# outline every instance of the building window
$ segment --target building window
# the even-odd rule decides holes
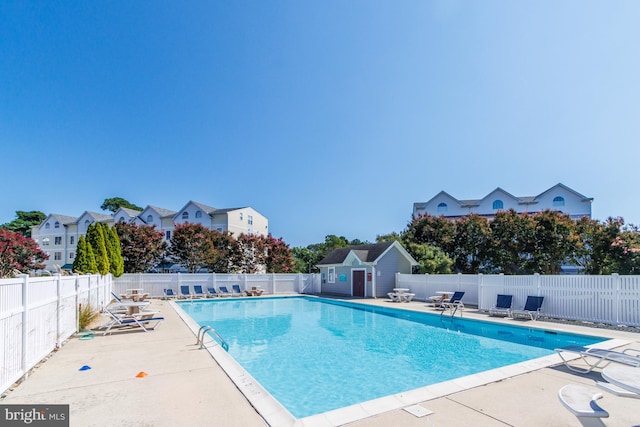
[[[558,196],[553,199],[553,206],[564,206],[565,204],[565,200],[563,197],[559,196]]]
[[[202,216],[202,212],[200,211],[196,211],[195,216],[195,218],[201,218]]]
[[[45,229],[49,229],[50,228],[50,224],[47,222],[45,225]]]
[[[57,260],[58,261],[62,259],[62,253],[60,252],[55,252],[54,255],[54,260]]]
[[[500,200],[496,200],[493,202],[493,206],[492,206],[494,210],[503,209],[504,206],[502,201]]]
[[[239,215],[240,221],[244,220],[243,219],[243,212],[240,212]]]
[[[44,238],[42,241],[43,246],[48,246],[50,242],[50,239],[48,238]]]
[[[166,240],[170,240],[171,236],[171,232],[172,231],[168,230],[165,232],[165,236]]]
[[[186,211],[182,213],[182,219],[185,220],[189,218],[189,213]]]
[[[448,207],[446,203],[439,203],[437,207],[437,212],[446,212]]]
[[[61,236],[58,236],[54,237],[54,243],[55,245],[59,245],[62,244],[62,238]]]
[[[60,226],[60,224],[57,220],[54,224],[54,228],[58,229]]]
[[[70,236],[70,245],[73,245],[75,242],[75,238],[74,236]]]
[[[328,283],[335,283],[335,267],[329,267],[328,270]]]
[[[152,222],[153,224],[153,217],[152,215],[148,215],[147,218],[147,223],[151,224]]]
[[[220,227],[219,228],[218,226],[217,231],[221,233],[223,232],[223,229]]]
[[[72,259],[76,258],[75,257],[75,253],[74,252],[70,252],[69,254],[69,258]]]
[[[248,224],[251,225],[253,224],[253,219],[252,215],[248,215]]]
[[[119,219],[119,222],[124,222],[125,220],[125,219],[122,215]]]
[[[89,226],[90,222],[91,221],[87,219],[88,220],[85,220],[84,224],[87,228]]]

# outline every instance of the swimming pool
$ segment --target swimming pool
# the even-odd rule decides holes
[[[556,347],[591,344],[604,340],[598,337],[578,335],[466,319],[435,316],[431,314],[311,297],[276,297],[253,299],[227,299],[181,302],[179,306],[201,326],[213,326],[229,345],[229,354],[254,378],[298,419],[361,402],[552,354]]]

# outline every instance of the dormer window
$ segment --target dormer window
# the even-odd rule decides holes
[[[202,212],[200,211],[196,211],[195,216],[195,218],[201,218],[202,216]]]
[[[492,206],[494,210],[503,209],[504,207],[503,201],[501,200],[495,200]]]
[[[50,228],[50,224],[47,222],[45,225],[45,229],[49,229]]]
[[[183,220],[187,220],[189,217],[189,213],[186,211],[185,210],[182,214],[182,218]]]
[[[54,224],[54,228],[58,229],[60,226],[60,224],[57,220]]]
[[[565,204],[565,200],[563,197],[559,196],[558,196],[553,199],[553,206],[564,206]]]
[[[88,227],[90,223],[90,220],[86,219],[88,220],[85,220],[84,225]]]
[[[153,217],[152,215],[148,215],[147,217],[147,221],[146,222],[150,224],[153,223]]]
[[[443,202],[439,204],[438,204],[437,208],[437,212],[446,212],[448,208],[447,204]]]

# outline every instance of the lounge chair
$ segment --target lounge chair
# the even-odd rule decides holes
[[[216,291],[214,287],[207,287],[207,293],[209,297],[220,297],[220,294]]]
[[[392,303],[393,302],[401,302],[402,300],[402,299],[399,293],[395,292],[389,292],[388,295]]]
[[[544,298],[543,296],[528,296],[524,308],[521,310],[512,310],[511,314],[514,319],[518,317],[528,317],[532,320],[537,320],[539,316]]]
[[[252,286],[251,291],[246,291],[249,292],[250,292],[252,296],[260,296],[263,294],[264,290],[255,286]]]
[[[177,295],[173,289],[169,288],[170,289],[163,289],[164,297],[164,299],[177,298]]]
[[[588,427],[596,427],[605,426],[601,419],[610,417],[608,413],[595,402],[603,397],[599,390],[593,387],[575,384],[570,384],[561,388],[558,393],[559,400],[568,410],[574,414],[583,426]]]
[[[193,297],[198,298],[204,298],[205,296],[205,294],[201,285],[194,285],[193,288],[193,294],[192,292]]]
[[[179,298],[192,298],[192,294],[188,285],[180,285],[179,290]]]
[[[566,367],[571,370],[580,373],[588,373],[597,368],[601,368],[607,365],[611,362],[615,362],[632,366],[640,367],[640,350],[631,348],[626,349],[621,352],[611,350],[578,346],[566,346],[568,347],[556,348],[555,350],[559,355]],[[570,360],[566,359],[563,355],[564,352],[569,353],[578,354],[587,367],[583,368],[574,367],[569,364]],[[596,360],[593,363],[587,358],[592,358]],[[631,354],[631,352],[638,353],[637,355]]]
[[[447,300],[445,300],[440,304],[443,309],[441,316],[447,310],[451,311],[451,316],[454,316],[458,309],[463,310],[465,305],[461,301],[465,293],[464,291],[455,291],[453,295]],[[462,317],[462,310],[461,315]]]
[[[109,322],[101,327],[105,328],[103,335],[108,334],[113,327],[138,327],[147,332],[155,328],[165,318],[156,316],[157,312],[141,312],[133,314],[122,314],[107,306],[103,312],[110,317]]]
[[[246,294],[241,290],[239,285],[235,284],[236,285],[232,285],[232,296],[236,297],[243,296]]]
[[[220,286],[219,285],[218,290],[221,296],[230,296],[234,295],[230,292],[226,286]]]
[[[489,310],[489,315],[499,317],[507,317],[511,316],[511,310],[513,295],[508,295],[498,294],[495,306],[491,307]]]

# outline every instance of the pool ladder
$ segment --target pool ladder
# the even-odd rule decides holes
[[[197,341],[195,345],[199,344],[201,349],[205,347],[204,343],[204,339],[207,332],[212,332],[219,340],[222,347],[225,351],[228,351],[229,347],[226,341],[222,338],[218,332],[209,325],[205,325],[200,328],[197,335]]]

